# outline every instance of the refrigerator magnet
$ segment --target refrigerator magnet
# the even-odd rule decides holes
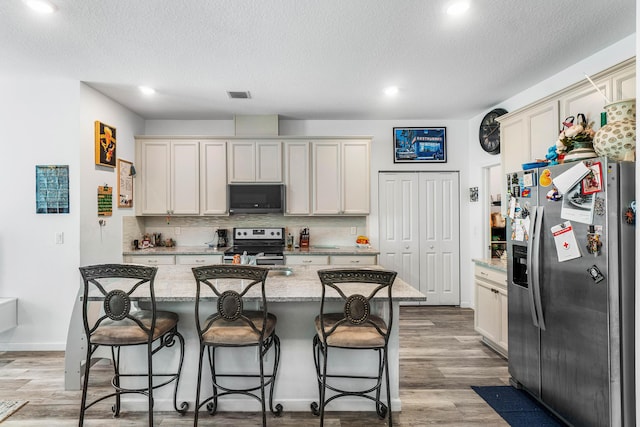
[[[582,194],[591,194],[596,193],[602,191],[602,170],[600,162],[596,162],[588,166],[589,172],[583,179],[581,183]]]
[[[539,184],[543,187],[547,187],[551,185],[552,184],[551,171],[548,169],[544,169],[541,173],[539,180]]]
[[[550,228],[553,235],[558,257],[558,261],[562,262],[581,257],[581,254],[576,240],[574,231],[570,221],[566,221]]]
[[[598,226],[590,225],[589,227],[589,231],[587,234],[587,244],[586,246],[587,252],[595,256],[601,255],[600,254],[602,244],[601,240],[602,226]]]
[[[548,200],[553,201],[558,201],[562,200],[562,196],[555,187],[553,189],[547,192],[546,197]]]

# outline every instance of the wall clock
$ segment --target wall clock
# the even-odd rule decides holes
[[[483,150],[491,154],[498,154],[500,151],[500,123],[496,121],[496,118],[507,113],[506,109],[496,108],[487,113],[482,120],[479,129],[479,141]]]

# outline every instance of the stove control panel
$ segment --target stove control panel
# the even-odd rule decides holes
[[[284,228],[234,228],[234,240],[280,240],[284,238]]]

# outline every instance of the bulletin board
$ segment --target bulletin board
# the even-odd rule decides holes
[[[129,208],[133,207],[133,177],[131,172],[132,168],[132,163],[122,159],[118,159],[118,208]]]

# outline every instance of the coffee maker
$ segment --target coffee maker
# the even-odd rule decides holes
[[[228,245],[228,230],[226,229],[219,229],[216,231],[217,237],[217,246],[218,248],[225,247]]]

